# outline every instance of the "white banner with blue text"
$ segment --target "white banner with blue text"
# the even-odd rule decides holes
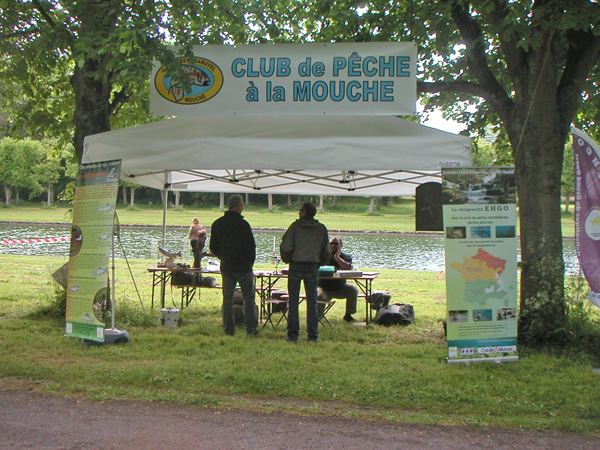
[[[306,115],[319,114],[342,115],[393,115],[414,114],[416,104],[416,72],[417,54],[416,45],[411,42],[379,42],[371,43],[252,44],[235,46],[219,45],[194,46],[192,56],[179,56],[184,75],[176,76],[165,66],[155,61],[150,82],[150,114],[161,116],[224,115],[235,114],[270,115]],[[181,76],[188,76],[189,83],[182,83]]]

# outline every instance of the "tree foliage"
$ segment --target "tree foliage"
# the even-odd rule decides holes
[[[139,2],[125,2],[121,0],[63,0],[0,0],[0,51],[4,64],[1,74],[4,79],[26,90],[25,98],[39,102],[34,111],[42,116],[34,120],[28,113],[29,100],[19,111],[21,117],[29,117],[29,127],[54,122],[59,126],[73,130],[72,138],[77,156],[81,160],[84,136],[111,130],[111,121],[120,120],[119,126],[147,121],[146,86],[153,58],[157,58],[176,73],[180,68],[170,46],[179,46],[181,54],[189,54],[191,44],[239,42],[246,40],[245,4],[227,0],[208,1],[178,0],[159,0]],[[69,114],[74,125],[73,129],[61,114]],[[128,111],[116,119],[118,112]],[[70,108],[61,102],[70,102]]]
[[[6,207],[10,205],[14,189],[25,188],[35,192],[39,187],[38,181],[33,177],[32,168],[38,164],[41,158],[41,146],[40,142],[29,139],[21,140],[17,140],[10,138],[4,138],[0,143],[0,179],[4,189]]]

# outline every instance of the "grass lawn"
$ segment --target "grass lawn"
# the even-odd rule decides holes
[[[337,303],[329,315],[334,329],[319,328],[323,343],[286,343],[284,324],[275,329],[266,326],[256,339],[247,338],[242,329],[233,337],[224,336],[220,324],[220,291],[203,289],[191,305],[180,313],[180,323],[174,330],[159,326],[159,308],[150,309],[151,276],[146,270],[151,262],[142,260],[116,261],[116,327],[127,330],[132,340],[129,344],[98,347],[83,347],[78,339],[64,337],[64,314],[52,319],[51,312],[57,308],[57,287],[50,274],[67,261],[65,257],[31,257],[0,254],[0,361],[0,389],[25,387],[41,392],[100,401],[107,399],[135,399],[238,408],[254,411],[281,411],[363,418],[367,420],[473,425],[490,425],[530,429],[600,433],[600,374],[592,369],[600,366],[600,360],[575,343],[569,350],[519,348],[519,362],[500,364],[447,365],[445,361],[446,343],[441,321],[445,318],[445,278],[433,272],[382,270],[373,288],[390,290],[393,302],[410,303],[415,307],[416,323],[406,327],[357,326],[343,322],[343,301]],[[414,203],[410,200],[397,201],[372,216],[366,215],[367,202],[358,200],[327,209],[317,217],[332,230],[390,231],[414,231]],[[1,221],[28,222],[70,222],[67,207],[42,208],[28,205],[2,209]],[[244,215],[255,228],[285,228],[297,217],[296,208],[277,208],[271,214],[250,204]],[[167,225],[188,226],[194,215],[207,225],[222,214],[217,208],[169,211]],[[133,211],[125,208],[118,211],[121,224],[162,225],[162,210],[142,207]],[[168,288],[166,295],[168,307],[178,305],[181,292]],[[365,304],[359,302],[358,319],[365,316]],[[572,230],[572,218],[565,215],[563,223]],[[588,312],[596,324],[600,323],[596,311]],[[306,311],[301,307],[302,320]]]
[[[330,314],[334,329],[320,329],[323,343],[286,343],[284,326],[264,328],[258,338],[247,338],[242,328],[233,338],[224,335],[220,326],[220,291],[204,289],[193,303],[180,313],[180,326],[171,330],[158,325],[159,311],[150,309],[150,277],[147,260],[130,260],[132,279],[125,261],[117,260],[116,327],[127,330],[132,340],[129,344],[98,347],[83,347],[78,339],[64,337],[62,319],[52,319],[39,312],[53,306],[56,291],[51,275],[67,258],[0,255],[0,266],[11,269],[0,272],[0,388],[27,387],[37,391],[101,401],[105,399],[136,399],[239,408],[255,411],[276,411],[361,417],[366,420],[502,426],[520,428],[600,433],[600,375],[592,370],[599,362],[575,349],[569,354],[521,348],[519,362],[500,364],[446,365],[446,346],[441,322],[445,315],[445,279],[432,272],[382,270],[373,287],[391,290],[393,301],[413,304],[417,322],[407,327],[356,326],[342,322],[343,302],[336,304]],[[177,289],[167,289],[167,306],[177,305],[181,296]],[[360,303],[357,317],[364,317],[364,303]]]

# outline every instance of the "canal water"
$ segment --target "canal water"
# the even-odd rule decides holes
[[[444,240],[442,236],[412,236],[384,233],[369,234],[363,233],[342,235],[344,250],[352,254],[355,268],[437,271],[444,270]],[[0,225],[0,254],[59,256],[67,257],[69,253],[70,226],[10,225]],[[161,259],[158,249],[162,242],[162,230],[155,228],[121,227],[115,241],[115,258],[144,259],[157,261]],[[271,264],[274,244],[277,252],[283,232],[277,231],[255,231],[258,264]],[[192,263],[187,232],[187,228],[167,229],[164,247],[170,251],[181,251],[183,255],[179,262]],[[576,274],[579,269],[573,240],[564,240],[564,255],[568,274]],[[48,238],[60,238],[55,242],[43,242]],[[20,242],[23,240],[32,240],[32,242]],[[14,240],[19,242],[5,242]]]

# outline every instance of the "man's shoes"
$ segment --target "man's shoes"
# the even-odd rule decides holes
[[[250,337],[257,337],[259,334],[258,330],[252,330],[254,331],[247,332],[247,336]]]
[[[352,322],[357,321],[349,314],[347,314],[343,316],[343,320],[347,322]]]
[[[297,337],[290,336],[286,336],[285,339],[286,341],[296,343],[298,339]]]
[[[307,342],[311,343],[312,342],[321,342],[322,340],[321,338],[317,337],[315,338],[307,338]]]

